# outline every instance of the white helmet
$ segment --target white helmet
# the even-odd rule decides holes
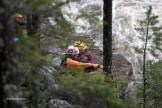
[[[71,55],[79,54],[79,52],[78,48],[71,45],[71,46],[68,47],[66,51],[66,54],[73,54]]]

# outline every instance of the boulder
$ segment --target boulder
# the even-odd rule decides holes
[[[133,73],[133,69],[131,64],[124,56],[119,53],[113,53],[112,58],[112,71],[114,72],[118,72],[116,73],[122,74],[123,77],[127,80],[133,80],[132,77]],[[99,48],[95,47],[90,47],[89,50],[89,52],[93,55],[94,59],[94,63],[103,64],[103,53]]]
[[[53,99],[49,101],[48,104],[48,108],[71,108],[72,107],[69,103],[64,100],[54,99]]]

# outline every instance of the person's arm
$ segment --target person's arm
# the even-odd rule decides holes
[[[89,62],[94,62],[94,60],[91,54],[90,53],[86,53],[86,57],[88,58]]]
[[[73,60],[71,58],[67,58],[67,67],[87,67],[92,66],[96,69],[99,68],[99,64],[94,64],[88,63],[84,63]]]
[[[78,56],[75,60],[79,62],[83,62],[82,61]]]

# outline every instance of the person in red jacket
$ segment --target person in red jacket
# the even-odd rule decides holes
[[[84,43],[79,41],[75,41],[74,46],[78,48],[79,50],[78,58],[76,60],[80,62],[91,63],[95,62],[94,61],[93,57],[92,56],[87,50],[87,45]]]
[[[103,66],[98,64],[86,63],[80,62],[76,60],[78,57],[79,52],[78,48],[73,46],[69,46],[67,49],[65,56],[66,57],[62,60],[61,64],[62,66],[71,67],[85,67],[85,71],[89,72],[92,71],[93,71],[99,68],[103,68]]]

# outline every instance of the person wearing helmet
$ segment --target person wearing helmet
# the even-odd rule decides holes
[[[21,14],[17,13],[15,14],[14,15],[14,21],[20,25],[25,25],[25,17]]]
[[[62,66],[71,67],[81,67],[90,68],[90,67],[94,69],[94,70],[98,68],[102,68],[102,66],[98,64],[86,63],[80,62],[76,60],[78,57],[79,52],[78,48],[73,46],[69,46],[66,51],[65,58],[62,60],[61,64]]]
[[[76,60],[80,62],[87,62],[85,63],[89,62],[87,63],[92,63],[94,60],[91,54],[87,51],[87,47],[85,43],[79,41],[75,41],[74,46],[78,48],[80,53],[78,54],[78,58]]]
[[[15,13],[15,15],[14,13],[12,17],[15,24],[14,27],[14,31],[16,35],[14,39],[15,44],[16,43],[20,42],[20,37],[19,36],[21,35],[22,31],[21,31],[25,26],[25,18],[22,14],[18,13]]]

